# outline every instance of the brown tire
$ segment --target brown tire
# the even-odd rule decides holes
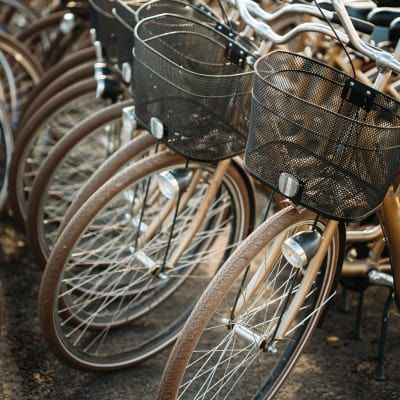
[[[270,315],[266,304],[275,302],[275,297],[281,298],[284,296],[279,292],[280,282],[274,284],[271,297],[263,298],[259,292],[270,287],[267,278],[272,269],[264,275],[258,289],[249,296],[255,295],[257,302],[250,297],[244,300],[243,308],[249,313],[248,319],[244,318],[241,325],[241,310],[235,311],[236,304],[234,300],[239,292],[239,297],[252,292],[246,286],[262,267],[258,267],[252,272],[252,262],[259,263],[265,258],[256,258],[262,253],[267,260],[267,250],[272,248],[274,239],[279,241],[279,235],[297,224],[313,224],[316,215],[304,210],[300,212],[290,206],[278,212],[257,228],[233,253],[217,273],[199,300],[185,324],[171,353],[162,378],[157,400],[175,400],[179,394],[185,399],[193,399],[200,390],[205,398],[212,398],[216,391],[223,398],[236,399],[270,399],[276,392],[292,368],[315,327],[322,310],[323,301],[329,297],[337,267],[340,262],[345,243],[343,225],[336,233],[331,245],[331,256],[319,281],[311,308],[316,312],[298,328],[301,332],[293,340],[290,336],[276,344],[278,349],[287,346],[277,362],[269,371],[263,363],[263,354],[270,359],[275,357],[275,353],[260,346],[268,344],[268,333],[273,335],[275,322],[271,322],[272,328],[263,335],[262,330],[257,331],[256,327],[264,327],[258,319],[253,328],[251,318],[259,314],[267,320],[274,321],[279,319],[279,314]],[[236,324],[246,327],[248,334],[247,338],[234,333]],[[218,346],[217,330],[222,337],[231,338],[225,340],[225,346]],[[250,352],[261,354],[256,360],[247,358],[246,348]],[[281,258],[278,254],[274,256],[279,269],[283,270]],[[252,344],[249,338],[258,334],[262,341]],[[293,295],[294,287],[289,285],[283,289],[288,291],[289,295]],[[196,348],[204,361],[196,362]],[[217,316],[222,323],[213,325],[212,318]],[[236,345],[245,349],[240,352],[233,347]],[[225,374],[230,378],[220,377],[219,373]],[[186,389],[178,393],[181,385]],[[226,315],[220,312],[226,307]],[[207,335],[215,336],[207,341]],[[206,382],[202,386],[202,378]],[[209,345],[210,352],[206,353]],[[190,368],[196,370],[191,373]],[[226,355],[229,361],[224,360]],[[280,360],[281,366],[277,367]]]
[[[32,23],[40,17],[39,13],[35,10],[26,2],[21,0],[17,1],[9,0],[1,0],[0,4],[1,14],[0,22],[2,26],[2,29],[11,34],[15,35],[19,32],[21,28],[17,26],[10,26],[10,24],[16,15],[23,16],[27,22]]]
[[[54,81],[61,79],[62,76],[70,71],[83,64],[90,62],[94,62],[95,56],[95,52],[93,47],[89,47],[78,51],[64,59],[59,63],[58,63],[47,71],[40,77],[40,81],[35,85],[29,96],[27,100],[27,105],[22,112],[21,120],[24,120],[25,114],[28,110],[35,110],[38,108],[32,109],[31,105],[35,100]],[[21,121],[20,124],[21,127]]]
[[[40,263],[45,267],[50,250],[49,246],[54,244],[47,241],[45,235],[44,219],[46,219],[44,207],[47,206],[49,186],[51,181],[61,167],[64,161],[75,148],[83,146],[83,142],[93,133],[96,136],[88,142],[89,146],[93,149],[92,140],[98,139],[99,133],[99,128],[121,118],[122,109],[133,104],[132,100],[128,100],[107,107],[95,113],[83,121],[65,135],[55,146],[40,168],[33,185],[29,198],[27,210],[27,232],[30,243]],[[144,151],[155,142],[150,135],[142,135],[130,145],[129,160],[134,160],[136,156]],[[103,160],[97,156],[95,161],[101,166],[99,170],[104,169],[103,165],[107,166],[105,169],[108,173],[100,175],[100,181],[93,190],[90,194],[86,196],[85,200],[100,186],[108,180],[120,168],[114,166],[116,162],[112,163],[108,167],[108,159]],[[127,162],[125,157],[121,157],[121,153],[118,150],[109,157],[117,160],[121,168]],[[66,198],[75,197],[76,193],[71,193],[70,189],[64,189],[69,191]],[[66,213],[63,220],[70,218]],[[92,169],[96,171],[98,164]],[[84,181],[79,185],[86,185]],[[63,202],[69,201],[63,198]],[[77,181],[73,181],[75,186]],[[70,203],[65,205],[66,208]]]
[[[29,91],[37,84],[43,72],[42,68],[35,58],[23,44],[11,36],[4,33],[0,33],[0,46],[1,56],[3,60],[1,66],[0,75],[0,79],[4,80],[3,85],[2,94],[3,100],[7,108],[12,124],[14,130],[16,126],[20,117],[20,113],[27,100]]]
[[[58,112],[62,112],[68,105],[75,105],[80,98],[85,99],[85,96],[91,99],[95,99],[96,83],[95,79],[88,79],[71,86],[58,94],[44,104],[33,117],[28,125],[24,126],[19,133],[18,137],[15,144],[14,151],[10,166],[9,185],[9,194],[10,204],[14,212],[14,216],[17,222],[23,226],[25,221],[27,200],[27,192],[25,192],[23,177],[23,172],[36,137],[40,128],[47,121],[51,121],[53,116]],[[90,110],[80,110],[83,116],[85,112],[90,112]],[[30,160],[32,161],[36,162],[38,160]]]
[[[27,66],[26,69],[32,76],[37,76],[39,77],[43,75],[44,71],[42,66],[33,53],[29,50],[30,49],[17,39],[10,35],[4,32],[0,32],[0,43],[15,48],[20,58],[21,56],[29,61],[30,65]],[[37,81],[33,82],[37,84]]]
[[[89,26],[87,21],[80,19],[77,27],[75,27],[73,31],[69,33],[64,35],[59,33],[56,39],[52,42],[51,46],[45,55],[47,61],[43,64],[45,68],[49,68],[54,65],[58,63],[61,59],[74,52],[78,50],[88,46],[91,42],[89,34]]]
[[[96,172],[78,192],[74,200],[66,212],[60,227],[60,232],[64,229],[68,222],[79,209],[94,192],[110,179],[123,167],[134,159],[138,154],[156,143],[155,139],[151,135],[144,133],[135,139],[129,142],[113,154],[100,167]]]
[[[83,81],[93,76],[93,63],[89,62],[85,64],[68,71],[55,80],[50,82],[43,90],[37,93],[37,96],[31,98],[31,102],[27,101],[27,107],[24,108],[23,116],[20,120],[15,134],[17,138],[20,132],[24,127],[25,124],[30,124],[30,119],[35,117],[35,113],[39,111],[41,106],[58,93],[59,93],[78,82]]]
[[[54,65],[63,57],[67,54],[66,50],[78,44],[82,30],[88,31],[88,28],[85,22],[81,20],[78,21],[78,25],[73,32],[65,35],[60,32],[59,26],[66,12],[67,11],[63,10],[44,16],[37,20],[28,27],[20,32],[17,36],[18,39],[26,44],[35,54],[42,63],[43,67],[47,69]],[[45,47],[47,43],[48,48]]]
[[[174,341],[185,318],[186,312],[179,314],[180,319],[167,322],[172,325],[170,329],[163,327],[162,321],[154,317],[148,317],[147,313],[154,312],[157,306],[149,307],[146,301],[141,310],[140,323],[141,327],[147,326],[157,332],[157,339],[147,340],[141,329],[129,319],[123,319],[119,322],[127,335],[120,344],[115,347],[106,346],[106,351],[118,353],[104,356],[97,348],[94,355],[76,348],[79,344],[69,342],[60,330],[64,329],[68,324],[61,327],[58,314],[59,300],[63,296],[58,293],[64,287],[63,282],[65,270],[69,278],[72,274],[68,266],[70,255],[79,244],[87,229],[92,233],[92,222],[104,208],[107,212],[109,204],[115,199],[119,201],[119,194],[124,195],[127,188],[128,192],[136,184],[141,185],[148,176],[152,176],[163,170],[186,165],[186,160],[179,155],[166,151],[146,158],[122,170],[94,193],[82,206],[69,222],[58,238],[49,258],[42,280],[39,298],[39,313],[43,335],[48,342],[53,352],[63,361],[77,368],[105,371],[128,367],[144,360],[160,351]],[[241,217],[236,219],[237,229],[233,233],[235,241],[247,234],[254,207],[250,202],[246,185],[235,163],[230,164],[225,179],[235,185],[235,190],[240,198]],[[190,309],[194,297],[188,297],[189,292],[185,291],[186,295],[180,301],[184,303],[184,310]],[[159,302],[171,301],[171,296],[177,293],[164,293],[164,297],[151,297],[151,301]],[[195,277],[196,291],[201,290],[203,284],[198,269]],[[193,169],[202,164],[204,169],[215,170],[215,166],[193,162]],[[113,329],[107,329],[108,335],[121,334],[118,330],[119,325],[113,325]],[[130,349],[131,341],[144,340],[143,348],[137,345]],[[102,328],[91,325],[90,330],[97,337]],[[146,317],[152,321],[151,328],[142,319]],[[127,247],[131,245],[128,241],[123,240]],[[220,249],[223,254],[227,251],[225,247]],[[110,223],[107,228],[115,226]],[[207,273],[207,283],[210,278]],[[107,340],[104,336],[102,343]],[[171,312],[176,312],[175,307]]]

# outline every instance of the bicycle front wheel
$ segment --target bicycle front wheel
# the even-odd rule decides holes
[[[293,366],[317,322],[324,304],[329,297],[336,270],[344,244],[343,228],[336,230],[323,263],[299,311],[283,337],[276,336],[285,314],[307,276],[307,272],[296,269],[285,261],[281,253],[281,244],[285,238],[297,232],[310,229],[316,217],[308,212],[297,213],[291,206],[274,215],[253,232],[236,250],[222,267],[203,294],[181,332],[165,369],[158,396],[158,400],[187,399],[271,399]],[[316,227],[322,234],[327,221],[320,220]]]
[[[207,189],[213,184],[215,165],[187,161],[180,156],[167,151],[146,158],[121,171],[92,195],[83,205],[61,233],[50,255],[43,277],[40,293],[40,317],[43,333],[55,353],[63,360],[76,367],[98,370],[110,370],[129,366],[145,359],[158,352],[174,341],[195,302],[232,249],[247,235],[252,218],[253,205],[244,179],[235,163],[231,162],[213,199],[206,198]],[[180,170],[187,167],[194,175],[179,204],[177,198],[168,199],[159,192],[159,177],[162,172]],[[176,252],[189,236],[190,242],[175,260]],[[201,220],[198,213],[204,203],[210,204]],[[198,230],[190,235],[193,224],[200,220]]]

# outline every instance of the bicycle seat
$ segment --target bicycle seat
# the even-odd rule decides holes
[[[353,1],[346,3],[345,7],[350,16],[359,19],[366,21],[369,14],[376,6],[373,2],[369,1]],[[329,11],[334,11],[332,3],[323,1],[319,3],[320,7]]]
[[[390,27],[390,39],[394,42],[396,43],[400,38],[400,17],[398,17],[391,22]]]
[[[368,15],[368,21],[375,25],[385,27],[389,27],[393,20],[394,20],[399,17],[400,17],[400,8],[398,7],[382,7],[372,10]]]

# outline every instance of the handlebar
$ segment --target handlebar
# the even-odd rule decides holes
[[[317,7],[306,4],[296,4],[284,6],[276,11],[269,13],[262,9],[258,4],[251,0],[233,0],[244,22],[252,28],[262,38],[277,44],[281,44],[286,43],[301,33],[308,32],[317,32],[331,37],[335,37],[330,27],[324,24],[316,23],[304,23],[295,27],[284,35],[277,34],[267,23],[275,20],[285,15],[294,14],[305,14],[321,18],[321,14]],[[342,0],[331,0],[335,12],[329,11],[323,11],[327,19],[333,22],[339,22],[346,32],[337,31],[337,35],[344,44],[351,44],[353,48],[368,57],[376,61],[378,67],[388,68],[400,73],[400,62],[395,59],[392,54],[372,46],[361,40],[343,4]]]

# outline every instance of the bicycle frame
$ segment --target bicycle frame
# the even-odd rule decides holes
[[[400,202],[393,189],[393,187],[390,187],[379,209],[379,214],[383,228],[390,251],[391,267],[394,280],[394,297],[397,308],[400,312]]]

